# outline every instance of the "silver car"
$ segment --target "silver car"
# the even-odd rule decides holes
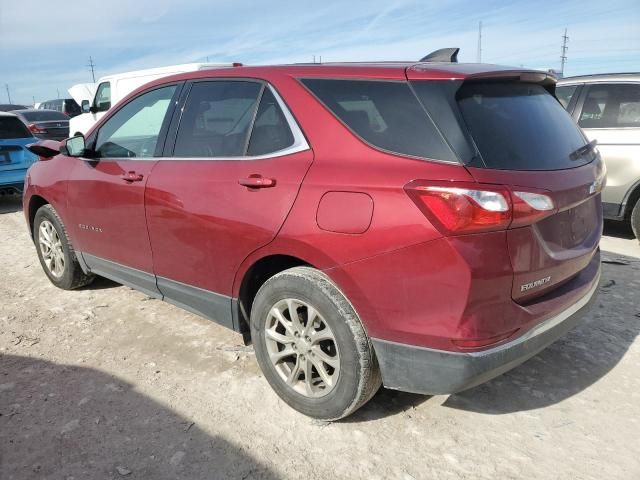
[[[607,168],[607,185],[602,195],[605,218],[621,221],[630,222],[636,238],[640,238],[640,73],[625,73],[621,74],[603,74],[564,78],[557,83],[556,95],[562,104],[574,118],[590,140],[597,140],[597,144]]]

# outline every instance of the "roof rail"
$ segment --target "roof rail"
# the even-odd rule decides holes
[[[439,62],[454,63],[458,63],[457,55],[460,49],[458,48],[443,48],[432,52],[420,59],[420,62]]]

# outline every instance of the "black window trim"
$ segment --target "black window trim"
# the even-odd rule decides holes
[[[178,101],[169,129],[162,156],[154,159],[161,161],[247,161],[269,159],[306,151],[311,149],[306,137],[295,117],[283,98],[271,83],[263,79],[247,77],[207,77],[187,81]],[[225,82],[231,81],[255,82],[263,86],[258,96],[252,119],[248,129],[247,144],[244,149],[245,155],[239,156],[193,157],[175,157],[174,153],[178,130],[180,125],[186,101],[194,84],[198,83]],[[253,130],[255,119],[261,98],[265,88],[269,88],[282,112],[294,139],[293,144],[283,149],[266,154],[258,155],[246,155],[247,149]]]
[[[108,113],[99,121],[97,126],[86,140],[87,149],[92,155],[85,158],[95,161],[155,161],[161,158],[161,155],[164,149],[170,124],[175,114],[179,100],[184,89],[185,81],[173,82],[155,86],[140,92],[125,103],[121,103],[117,107],[109,109]],[[106,122],[127,105],[141,96],[156,90],[171,86],[176,86],[176,90],[173,95],[158,135],[158,140],[155,151],[153,156],[149,157],[93,157],[99,132]]]
[[[452,165],[460,165],[463,163],[458,160],[445,160],[412,155],[405,153],[388,150],[375,145],[367,141],[358,134],[337,115],[312,91],[303,83],[303,80],[329,80],[352,81],[383,82],[392,83],[401,83],[409,86],[410,90],[420,107],[425,113],[427,117],[432,123],[446,146],[450,149],[454,157],[458,158],[458,155],[443,135],[438,126],[433,121],[431,116],[415,93],[410,81],[401,79],[393,79],[362,77],[328,77],[322,76],[318,77],[312,76],[295,77],[301,86],[335,118],[341,124],[353,135],[360,141],[367,146],[383,153],[408,158],[408,159],[441,163]]]
[[[574,114],[572,115],[578,125],[581,129],[590,130],[638,130],[640,127],[581,127],[578,122],[581,116],[583,107],[585,102],[592,87],[606,85],[638,85],[640,88],[640,82],[627,80],[606,80],[608,81],[586,82],[582,83],[582,92],[579,100],[574,109]],[[569,85],[570,84],[564,84],[560,86]]]

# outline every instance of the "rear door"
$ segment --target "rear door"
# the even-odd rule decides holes
[[[272,240],[283,223],[292,206],[304,176],[312,162],[313,155],[296,123],[277,93],[268,85],[259,81],[222,79],[191,83],[180,115],[175,114],[172,126],[175,142],[168,142],[164,156],[153,169],[146,191],[146,210],[158,287],[168,300],[231,327],[231,300],[233,279],[240,264],[249,254]]]
[[[167,85],[141,94],[122,107],[103,123],[87,142],[91,150],[85,158],[79,158],[71,173],[68,183],[68,206],[75,247],[82,252],[87,264],[96,272],[124,283],[132,285],[150,294],[157,294],[145,214],[144,195],[149,175],[162,149],[174,97],[178,92],[179,85]]]
[[[595,83],[588,86],[576,116],[579,125],[590,140],[597,140],[597,144],[607,168],[607,185],[603,193],[604,211],[606,217],[617,217],[625,215],[622,207],[629,194],[640,182],[640,83]]]

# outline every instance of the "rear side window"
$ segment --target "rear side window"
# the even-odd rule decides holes
[[[552,95],[540,85],[523,83],[497,83],[464,83],[458,92],[457,101],[464,120],[475,142],[486,168],[514,170],[555,170],[577,167],[592,161],[592,155],[577,155],[573,153],[588,143],[569,115]]]
[[[584,103],[578,124],[584,128],[617,128],[640,127],[640,84],[605,84],[603,85],[591,85]]]
[[[27,138],[32,137],[32,135],[23,123],[17,117],[9,116],[0,116],[0,139],[8,139]]]
[[[354,133],[366,142],[385,151],[423,158],[451,161],[456,161],[454,155],[406,82],[394,81],[340,80],[315,79],[302,79],[302,83]]]
[[[270,89],[265,88],[258,108],[247,151],[247,155],[252,156],[264,155],[282,150],[290,146],[294,143],[294,138],[284,115]]]
[[[177,135],[173,156],[187,158],[236,157],[244,156],[247,145],[249,130],[255,114],[259,96],[263,87],[261,83],[244,81],[215,81],[194,83],[185,104]]]

